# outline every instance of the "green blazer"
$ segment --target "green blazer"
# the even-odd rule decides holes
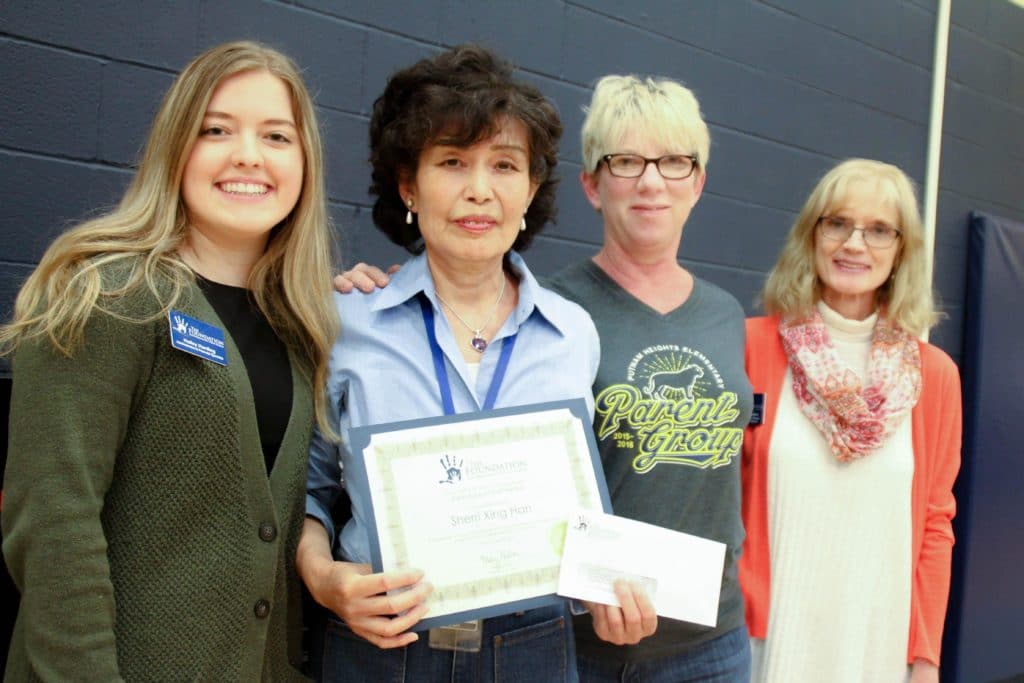
[[[137,292],[114,303],[118,315],[95,312],[72,358],[62,356],[45,340],[20,346],[14,357],[9,449],[3,504],[3,555],[22,596],[4,680],[177,681],[302,681],[299,673],[301,622],[299,583],[293,560],[303,519],[308,442],[314,417],[308,368],[291,356],[293,395],[291,417],[272,472],[268,478],[260,443],[250,383],[238,349],[203,294],[193,285],[174,308],[225,331],[228,365],[224,367],[171,348],[167,316],[138,323],[158,309],[150,292]]]

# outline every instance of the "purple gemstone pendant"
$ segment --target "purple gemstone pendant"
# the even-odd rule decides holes
[[[471,345],[478,353],[483,353],[488,346],[487,341],[479,336],[474,336],[471,341]]]

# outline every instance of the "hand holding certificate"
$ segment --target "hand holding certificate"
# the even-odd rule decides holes
[[[409,630],[426,612],[424,602],[431,589],[430,585],[422,580],[422,572],[412,570],[373,574],[370,565],[365,564],[333,560],[330,554],[330,544],[318,520],[307,519],[296,560],[307,586],[315,600],[340,618],[353,632],[382,649],[402,647],[417,640],[418,636]],[[391,595],[385,595],[389,591],[399,591]]]
[[[371,427],[352,431],[353,450],[362,448],[364,471],[349,474],[369,491],[376,537],[371,539],[375,572],[419,568],[435,589],[427,600],[427,616],[416,629],[528,609],[554,602],[566,523],[570,511],[578,507],[596,512],[609,508],[607,491],[597,459],[589,420],[583,401],[565,402]]]

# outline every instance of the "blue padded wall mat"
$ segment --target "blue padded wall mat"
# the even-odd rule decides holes
[[[972,682],[995,681],[1024,676],[1024,579],[1024,368],[1024,224],[977,212],[971,214],[962,367],[964,410],[963,464],[955,489],[958,505],[954,528],[953,580],[943,653],[943,681]]]

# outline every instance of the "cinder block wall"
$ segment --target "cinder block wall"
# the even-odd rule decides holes
[[[304,67],[319,104],[327,145],[331,206],[347,264],[362,259],[391,262],[402,256],[375,233],[368,215],[366,144],[367,112],[391,70],[449,45],[472,40],[492,47],[521,66],[526,76],[557,102],[567,127],[562,150],[561,215],[526,256],[541,273],[592,254],[600,238],[600,225],[578,190],[580,112],[594,80],[605,73],[640,72],[679,78],[696,91],[712,128],[713,142],[707,189],[686,230],[679,258],[699,273],[727,287],[753,312],[758,289],[797,210],[818,176],[836,161],[855,154],[895,162],[923,185],[935,4],[927,0],[865,0],[854,4],[814,0],[722,1],[522,0],[515,4],[461,0],[404,2],[304,0],[292,3],[253,0],[70,3],[47,0],[9,0],[0,5],[0,172],[6,185],[0,215],[0,308],[6,315],[17,287],[53,236],[66,225],[116,200],[125,184],[160,94],[187,60],[205,46],[235,38],[257,38],[287,51]],[[954,0],[937,244],[936,284],[949,316],[933,338],[955,356],[959,356],[966,212],[977,207],[1017,219],[1024,218],[1020,163],[1024,153],[1024,11],[1004,0]]]

